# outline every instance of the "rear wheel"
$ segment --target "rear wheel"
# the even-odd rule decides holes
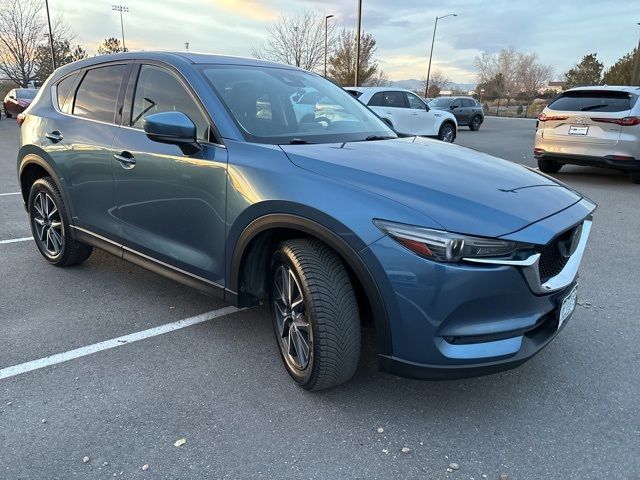
[[[309,390],[319,390],[335,386],[349,380],[354,373],[358,364],[360,348],[360,325],[357,303],[352,285],[344,265],[336,253],[324,244],[316,240],[299,239],[283,242],[272,256],[270,300],[274,330],[283,362],[289,374],[300,387]]]
[[[92,247],[75,241],[71,235],[71,230],[68,217],[65,210],[62,198],[53,180],[48,176],[35,181],[31,187],[28,204],[31,229],[34,239],[39,250],[46,260],[56,266],[65,267],[79,264],[85,261],[92,253]]]
[[[479,130],[482,123],[482,117],[479,115],[475,115],[472,119],[469,125],[469,129],[472,131],[476,131]]]
[[[541,172],[552,174],[559,172],[562,167],[561,163],[554,160],[546,159],[538,159],[538,166]]]
[[[442,125],[440,129],[438,137],[441,141],[449,143],[453,143],[455,136],[455,130],[452,124],[447,122]]]
[[[635,184],[640,184],[640,171],[632,171],[631,174],[632,182]]]

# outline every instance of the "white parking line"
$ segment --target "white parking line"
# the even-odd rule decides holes
[[[19,195],[21,194],[21,192],[11,192],[9,193],[0,193],[0,196]]]
[[[20,238],[10,239],[4,240],[0,240],[0,244],[8,244],[12,243],[23,242],[31,240],[33,240],[33,237],[22,237]]]
[[[198,315],[167,324],[141,331],[61,353],[55,354],[47,357],[0,369],[0,380],[4,379],[42,368],[57,364],[120,346],[181,329],[228,315],[240,311],[235,307],[229,306],[223,308]]]

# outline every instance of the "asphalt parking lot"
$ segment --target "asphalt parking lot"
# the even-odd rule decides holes
[[[312,395],[294,386],[281,364],[268,317],[263,309],[241,311],[135,342],[122,340],[115,347],[21,374],[12,367],[222,309],[224,305],[199,293],[98,251],[82,266],[63,270],[45,264],[32,241],[4,242],[31,236],[14,172],[19,133],[15,121],[0,120],[0,371],[15,373],[0,381],[0,479],[132,478],[137,479],[231,478],[236,479],[312,478],[317,479],[497,479],[502,472],[510,479],[640,479],[640,440],[639,257],[635,254],[640,222],[640,188],[619,172],[567,166],[556,177],[580,190],[599,204],[589,245],[581,271],[578,308],[566,328],[550,346],[520,369],[482,378],[444,382],[426,382],[400,378],[376,372],[372,332],[365,331],[362,360],[356,376],[348,385]],[[488,119],[478,133],[461,127],[456,143],[533,166],[533,120]],[[458,471],[446,472],[451,461],[459,465]],[[186,444],[176,447],[173,443],[184,437]]]

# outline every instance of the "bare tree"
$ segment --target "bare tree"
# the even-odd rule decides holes
[[[553,67],[539,63],[537,53],[523,54],[520,58],[517,71],[517,81],[520,92],[527,98],[532,99],[535,97],[539,90],[546,86],[553,73]]]
[[[436,70],[431,73],[429,81],[429,89],[427,93],[427,97],[435,97],[439,95],[441,91],[447,89],[451,81],[441,70]],[[425,92],[427,84],[426,78],[422,80],[423,87],[421,92]]]
[[[389,79],[387,75],[383,70],[379,69],[375,75],[371,79],[368,83],[368,86],[387,86],[390,84]]]
[[[41,3],[34,0],[23,0],[16,2],[9,0],[0,0],[0,70],[11,80],[24,88],[35,78],[37,66],[37,47],[41,42],[45,24],[40,14]]]
[[[522,54],[516,51],[513,47],[508,47],[495,54],[489,54],[485,52],[481,55],[475,58],[475,65],[478,70],[478,77],[479,83],[486,83],[491,81],[500,75],[502,80],[503,96],[507,98],[507,106],[510,100],[519,92],[518,75],[518,67]]]
[[[324,45],[325,25],[324,16],[308,10],[301,14],[292,16],[282,15],[269,27],[265,43],[253,49],[251,53],[255,58],[263,59],[293,65],[311,71],[320,70],[324,63]],[[334,31],[334,26],[330,24],[328,30],[329,46],[333,45]]]
[[[338,36],[337,44],[333,54],[329,61],[329,76],[341,86],[353,86],[355,78],[356,50],[354,32],[343,29]],[[361,37],[359,78],[360,86],[367,86],[389,82],[386,78],[386,74],[379,69],[379,66],[374,56],[376,49],[376,42],[374,37],[368,32],[362,32]]]

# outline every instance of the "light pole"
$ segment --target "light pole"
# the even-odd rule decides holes
[[[326,79],[327,75],[327,65],[328,43],[328,19],[334,17],[333,13],[330,15],[326,15],[325,18],[325,28],[324,49],[324,76]]]
[[[448,14],[440,17],[436,17],[435,21],[433,34],[430,54],[428,67],[428,71],[426,80],[425,93],[425,98],[428,98],[428,93],[430,73],[432,58],[435,38],[438,20],[441,19],[452,16],[456,18],[457,14]]]
[[[355,71],[354,86],[357,87],[359,86],[359,78],[360,56],[360,52],[361,30],[361,20],[362,0],[358,0],[357,17],[356,42],[356,56]]]
[[[50,45],[51,55],[53,70],[56,70],[57,67],[56,62],[53,37],[49,11],[48,0],[45,0],[45,2],[47,18],[49,34],[49,39]]]
[[[121,5],[112,5],[112,10],[120,13],[121,27],[122,35],[123,51],[127,51],[126,47],[124,30],[123,21],[123,13],[128,13],[129,11],[128,7]]]

